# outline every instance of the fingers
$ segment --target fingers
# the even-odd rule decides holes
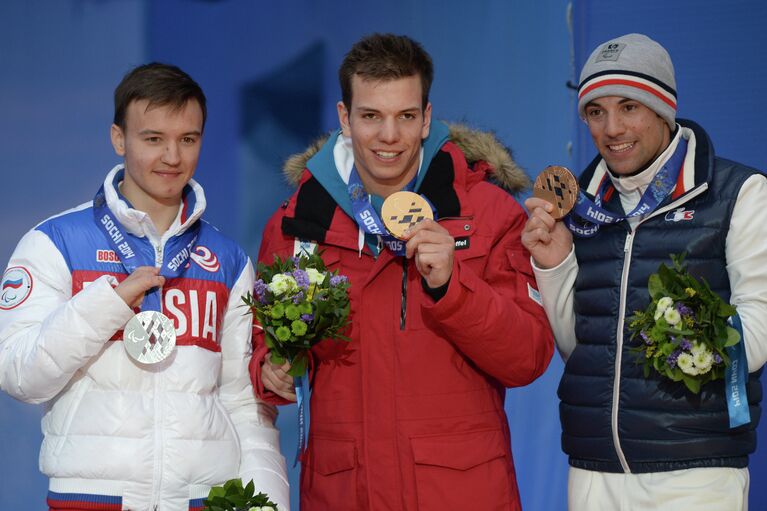
[[[132,273],[115,288],[115,292],[122,298],[129,307],[138,307],[143,300],[144,294],[150,289],[164,285],[166,279],[159,275],[160,268],[149,266],[143,266],[138,268]]]
[[[417,270],[426,280],[429,287],[435,288],[443,285],[449,281],[452,271],[455,247],[454,239],[445,228],[434,221],[429,219],[418,223],[407,232],[406,257],[414,259]]]
[[[262,366],[261,375],[262,384],[267,389],[284,399],[291,401],[296,401],[293,377],[286,373],[292,367],[287,362],[281,365],[271,364],[268,355]]]

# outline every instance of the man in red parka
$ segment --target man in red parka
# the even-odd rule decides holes
[[[534,284],[528,253],[519,241],[527,214],[503,188],[484,180],[490,174],[502,187],[518,192],[529,181],[494,137],[433,121],[428,96],[433,74],[431,59],[418,43],[405,36],[374,34],[355,43],[338,70],[343,97],[337,106],[341,129],[303,155],[289,161],[285,172],[299,188],[268,221],[258,259],[265,263],[319,246],[327,266],[350,278],[351,343],[324,341],[311,350],[311,426],[301,479],[301,510],[444,510],[448,509],[517,510],[520,506],[504,405],[505,387],[527,385],[544,372],[553,353],[553,339]],[[400,253],[390,239],[369,232],[361,219],[373,211],[379,216],[383,199],[400,190],[412,190],[427,198],[435,210],[436,221],[424,220],[408,232]],[[292,379],[283,368],[270,363],[262,336],[257,336],[251,371],[258,395],[267,402],[284,405],[295,400]],[[353,193],[354,186],[365,188],[363,193]]]

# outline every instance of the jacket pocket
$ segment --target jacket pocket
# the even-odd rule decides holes
[[[319,510],[354,511],[360,508],[357,501],[357,449],[354,440],[323,437],[315,435],[307,452],[307,466],[308,470],[302,471],[301,484],[301,508],[305,511]]]
[[[414,457],[418,505],[420,511],[461,509],[508,510],[510,506],[513,479],[513,469],[506,453],[506,442],[500,430],[476,431],[455,435],[420,437],[410,438]]]

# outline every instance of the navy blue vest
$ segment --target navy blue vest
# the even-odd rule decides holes
[[[626,320],[622,326],[622,348],[618,349],[619,311],[621,307],[622,281],[625,277],[624,318],[647,307],[650,299],[647,289],[648,278],[662,262],[670,264],[669,254],[686,252],[689,272],[706,280],[723,299],[729,300],[730,286],[726,270],[725,243],[732,212],[740,187],[755,171],[733,162],[714,157],[712,145],[704,131],[693,123],[679,121],[684,126],[692,128],[696,136],[695,187],[675,200],[667,199],[657,211],[673,204],[672,208],[641,223],[631,237],[627,222],[602,227],[594,238],[576,238],[575,247],[579,268],[575,289],[575,306],[577,346],[567,362],[558,392],[561,401],[560,414],[563,429],[562,444],[573,467],[606,472],[624,472],[621,453],[629,470],[634,473],[655,472],[697,467],[746,467],[748,455],[755,450],[757,424],[760,416],[761,386],[758,373],[749,376],[747,391],[752,422],[736,429],[730,429],[723,381],[712,382],[704,386],[698,396],[690,393],[682,383],[675,383],[654,373],[647,379],[630,348],[638,341],[630,341]],[[623,212],[617,192],[606,203],[607,208]],[[580,184],[585,188],[600,158],[583,173]]]

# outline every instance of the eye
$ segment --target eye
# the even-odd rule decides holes
[[[588,108],[586,111],[586,116],[589,118],[597,118],[601,116],[603,114],[603,110],[599,108]]]
[[[375,120],[377,117],[378,116],[374,113],[370,112],[367,112],[362,114],[362,118],[366,120]]]
[[[636,110],[638,109],[638,105],[635,103],[627,103],[624,105],[624,109],[628,112],[631,112]]]
[[[401,118],[407,120],[411,120],[416,119],[416,114],[411,112],[406,112],[402,114],[401,113]]]
[[[157,143],[161,140],[159,136],[149,136],[145,138],[145,142],[146,141],[150,143]]]
[[[195,144],[197,141],[198,140],[194,137],[190,136],[186,136],[182,138],[182,142],[186,144]]]

